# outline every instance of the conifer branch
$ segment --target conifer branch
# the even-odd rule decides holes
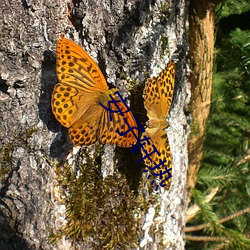
[[[187,240],[198,241],[210,242],[213,241],[213,242],[218,241],[225,241],[228,239],[225,237],[218,237],[202,236],[196,236],[186,235],[186,238]]]
[[[186,223],[190,221],[191,219],[195,217],[198,212],[199,212],[201,208],[198,204],[196,204],[192,205],[192,206],[188,208],[186,215]],[[219,189],[219,187],[215,187],[217,188],[212,188],[208,195],[205,198],[205,202],[208,203],[212,200],[217,193]]]
[[[231,220],[237,217],[246,213],[250,212],[250,207],[247,208],[242,210],[232,214],[232,215],[226,217],[220,220],[219,219],[219,223],[223,223],[227,221]],[[207,224],[204,224],[192,227],[187,227],[185,230],[185,232],[189,232],[198,231],[204,229],[208,227],[210,227],[210,223],[205,223]]]

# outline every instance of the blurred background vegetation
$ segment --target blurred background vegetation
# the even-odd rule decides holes
[[[203,150],[203,158],[197,180],[197,184],[193,192],[193,198],[190,206],[197,204],[201,209],[195,217],[187,223],[186,235],[188,235],[186,249],[250,249],[250,218],[249,214],[250,210],[250,177],[249,173],[250,153],[249,143],[250,125],[250,4],[249,0],[227,0],[219,3],[216,8],[215,37],[216,35],[213,88],[211,108],[208,122],[206,130],[206,137]],[[206,197],[213,188],[217,188],[215,197],[209,202],[206,201]]]

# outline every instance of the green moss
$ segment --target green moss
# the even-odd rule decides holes
[[[34,126],[33,126],[28,129],[23,133],[22,134],[23,139],[27,139],[31,137],[33,133],[38,131],[38,129]]]
[[[163,1],[160,9],[160,12],[161,16],[165,16],[167,18],[169,15],[170,11],[169,6],[167,2],[168,1],[164,1],[164,3]]]
[[[25,147],[29,149],[30,149],[27,139],[28,140],[36,130],[34,127],[31,128],[19,134],[14,136],[13,141],[3,145],[1,149],[0,148],[0,180],[3,181],[1,178],[9,178],[7,177],[11,174],[12,168],[12,156],[11,158],[12,153],[16,147]]]
[[[0,151],[0,178],[2,182],[2,178],[4,178],[4,176],[8,176],[11,171],[11,153],[13,149],[12,144],[9,143],[9,144],[3,147]]]
[[[191,123],[191,130],[189,136],[189,138],[191,138],[195,136],[195,137],[199,135],[200,133],[200,127],[198,123],[194,121]]]
[[[122,71],[120,74],[120,79],[126,80],[127,82],[128,78],[125,73],[125,72]]]
[[[140,237],[140,223],[139,219],[148,207],[150,201],[145,199],[142,194],[137,194],[131,189],[124,175],[120,173],[117,173],[104,179],[101,177],[100,168],[93,160],[87,158],[87,163],[78,165],[77,175],[69,165],[57,166],[56,169],[59,184],[63,191],[64,201],[66,205],[66,213],[67,225],[58,232],[51,234],[51,241],[57,241],[64,235],[76,241],[91,241],[96,248],[107,249],[134,247],[138,246],[138,241]]]
[[[121,79],[126,81],[127,89],[130,91],[135,88],[135,86],[139,85],[138,84],[138,81],[137,80],[133,80],[128,77],[127,76],[124,72],[121,72],[120,75],[120,79]]]
[[[161,53],[162,55],[169,54],[168,46],[169,42],[168,37],[163,35],[162,34],[161,41]]]

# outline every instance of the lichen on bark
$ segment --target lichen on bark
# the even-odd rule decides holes
[[[113,225],[132,234],[121,240],[112,236],[106,244],[117,248],[131,239],[132,243],[143,249],[160,249],[164,247],[171,249],[184,249],[185,201],[185,176],[187,165],[186,143],[188,127],[184,111],[189,99],[187,77],[187,53],[186,20],[187,8],[185,0],[173,1],[121,1],[50,1],[46,0],[38,1],[27,0],[23,1],[1,1],[0,16],[1,41],[0,48],[0,100],[1,104],[0,117],[1,159],[9,168],[1,178],[1,219],[0,248],[11,249],[87,249],[97,247],[98,235],[91,235],[92,241],[77,241],[63,237],[55,245],[49,239],[53,232],[59,232],[67,223],[68,215],[77,214],[74,209],[67,213],[77,202],[67,203],[72,194],[72,189],[81,195],[80,204],[86,204],[82,197],[92,189],[82,192],[87,184],[83,182],[85,177],[81,175],[81,185],[63,187],[62,179],[67,172],[69,177],[79,178],[76,173],[80,169],[89,168],[87,175],[96,171],[100,175],[90,182],[94,191],[93,202],[100,206],[109,204],[105,198],[109,190],[113,190],[111,194],[119,193],[119,199],[109,198],[111,204],[125,206],[126,212],[114,209],[116,218],[110,222],[117,223],[120,213],[127,222],[127,226]],[[153,188],[142,173],[143,166],[136,164],[141,155],[131,155],[127,149],[111,149],[109,158],[105,146],[98,144],[87,148],[83,147],[79,149],[73,148],[67,137],[67,130],[61,127],[52,114],[50,104],[52,90],[57,81],[55,66],[55,43],[62,34],[78,43],[97,61],[109,84],[118,87],[123,96],[128,96],[134,113],[141,122],[146,120],[145,111],[142,115],[143,105],[141,96],[145,79],[160,72],[171,57],[176,61],[177,75],[176,80],[175,97],[169,119],[171,125],[168,132],[174,163],[172,186],[169,192],[162,190],[156,194],[152,193]],[[105,185],[105,195],[93,185]],[[86,152],[94,157],[92,161],[87,162]],[[103,178],[101,173],[111,173],[114,168],[113,175]],[[58,188],[66,196],[58,197]],[[109,215],[103,215],[107,225]],[[129,84],[121,77],[122,71]],[[68,230],[66,237],[74,234]],[[136,218],[135,214],[140,214],[140,218]],[[107,227],[112,229],[112,223]]]

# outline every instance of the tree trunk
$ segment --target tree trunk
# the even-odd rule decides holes
[[[200,167],[200,163],[202,159],[202,152],[205,134],[206,124],[210,110],[212,87],[213,68],[214,50],[214,29],[215,9],[216,5],[219,1],[206,0],[198,3],[196,0],[191,0],[189,10],[189,18],[190,34],[189,38],[190,50],[190,55],[191,73],[189,77],[189,80],[191,84],[191,90],[192,96],[189,107],[192,120],[192,125],[188,143],[189,159],[189,163],[187,185],[189,191],[188,196],[188,204],[191,198],[191,189],[195,187],[197,177],[196,177]]]
[[[184,242],[187,155],[187,134],[188,128],[184,110],[189,101],[187,78],[187,36],[186,25],[187,6],[184,0],[172,1],[121,1],[61,1],[1,0],[0,13],[0,56],[1,60],[0,71],[0,140],[1,153],[0,158],[1,200],[0,249],[104,249],[136,249],[184,249]],[[67,131],[58,124],[51,111],[51,93],[57,81],[55,65],[55,44],[62,34],[78,43],[97,61],[109,84],[118,87],[121,94],[131,100],[131,110],[142,123],[147,120],[145,110],[142,115],[143,106],[142,93],[145,80],[148,76],[157,75],[165,66],[171,57],[176,61],[176,82],[173,103],[169,118],[170,126],[167,130],[173,157],[173,176],[170,191],[160,189],[156,194],[142,170],[145,166],[136,163],[142,156],[138,153],[130,153],[130,149],[117,148],[98,143],[89,147],[73,148],[67,137]]]

